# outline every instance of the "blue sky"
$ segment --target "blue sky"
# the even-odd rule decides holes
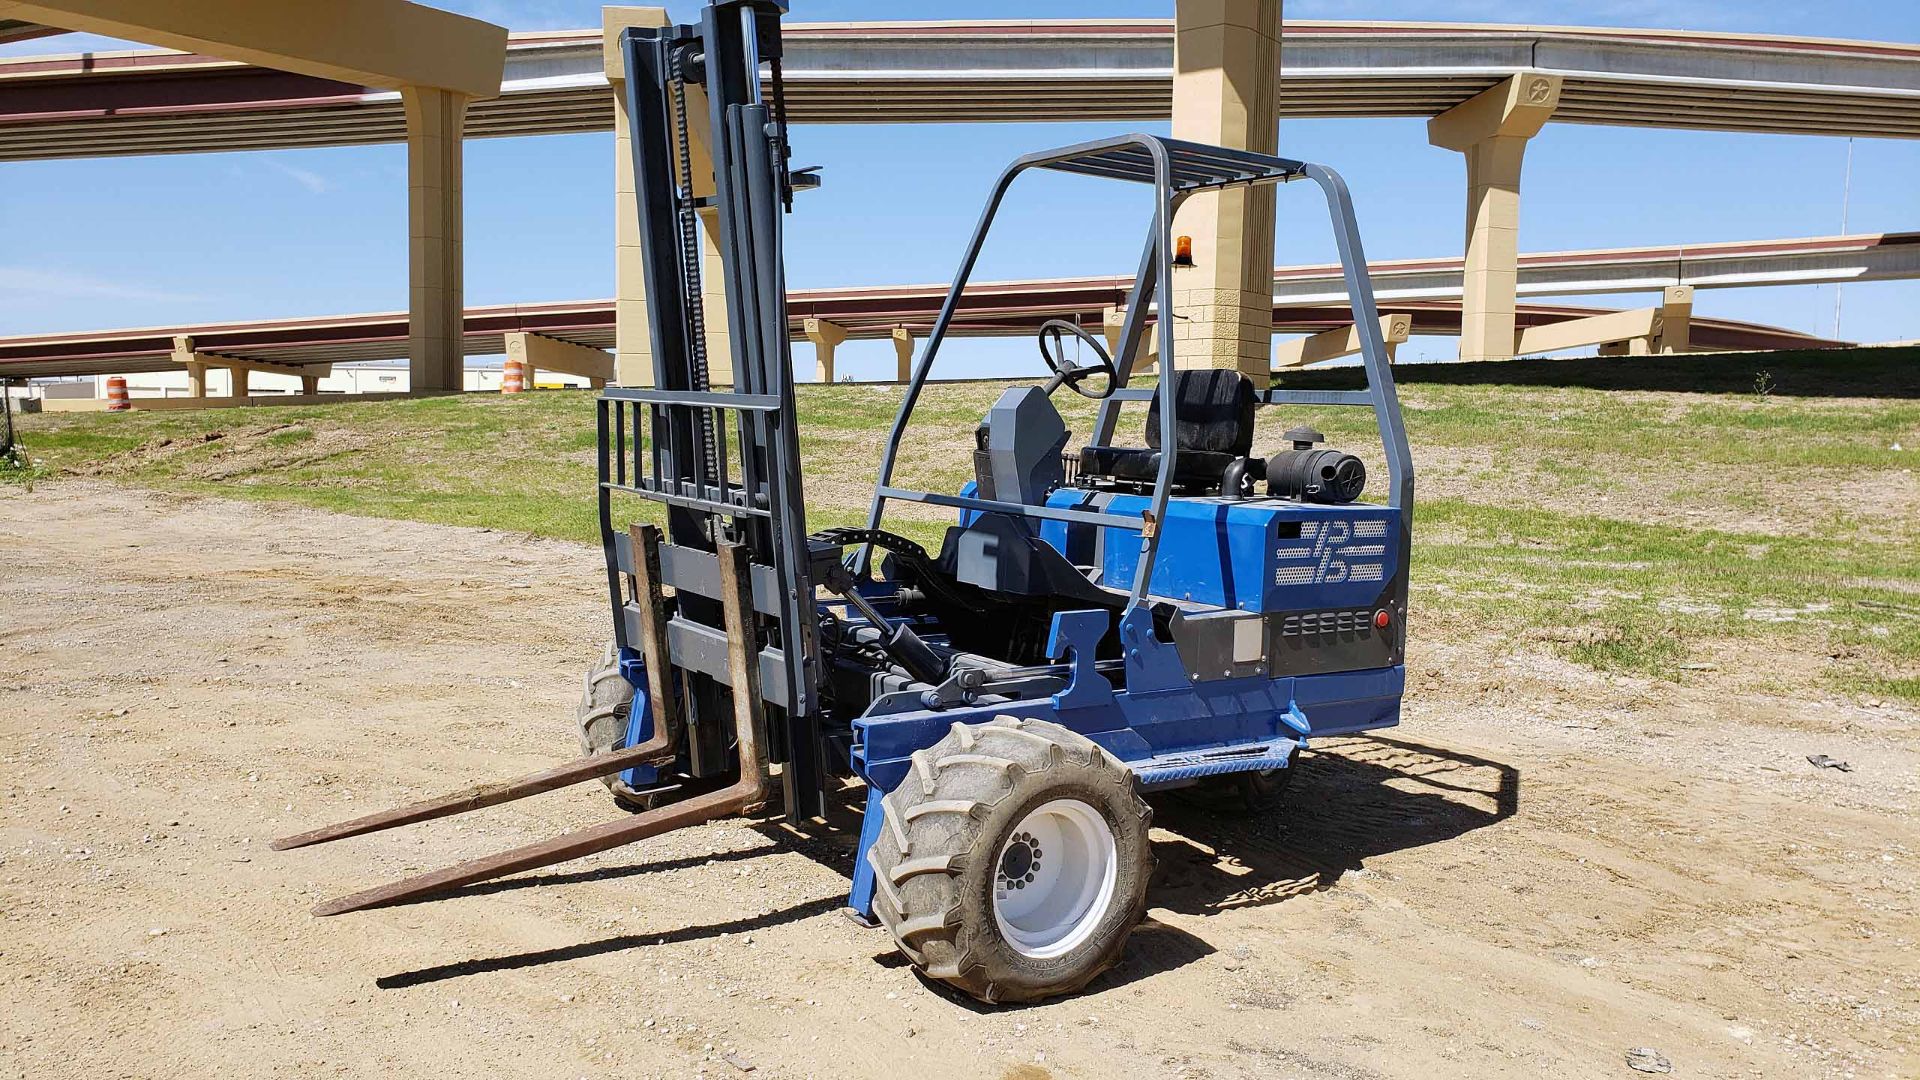
[[[407,296],[404,152],[391,146],[0,164],[0,334],[398,309]],[[1535,250],[1822,235],[1839,232],[1846,139],[1551,125],[1528,149],[1520,247]],[[789,277],[795,287],[939,281],[949,277],[992,177],[1014,155],[1139,125],[1026,125],[806,126],[795,131],[797,160],[824,166],[825,188],[801,196],[789,232]],[[467,142],[467,298],[474,303],[603,297],[612,294],[612,136],[601,134]],[[1697,0],[1375,0],[1369,3],[1287,0],[1289,18],[1366,18],[1652,26],[1920,41],[1920,4],[1849,0],[1818,5]],[[1459,254],[1465,171],[1458,155],[1429,147],[1419,120],[1299,121],[1282,124],[1282,153],[1332,163],[1352,183],[1369,254],[1377,258]],[[1017,189],[977,277],[981,279],[1130,271],[1143,221],[1140,194],[1067,176]],[[1920,143],[1865,139],[1855,143],[1849,231],[1920,230]],[[870,0],[796,0],[795,20],[924,17],[1167,17],[1171,0],[891,5]],[[1833,287],[1701,291],[1697,311],[1827,333],[1833,330]],[[1920,337],[1920,282],[1847,286],[1842,335],[1865,340]],[[443,0],[439,5],[522,29],[595,26],[600,5],[569,0]],[[1331,260],[1323,212],[1304,186],[1282,193],[1277,263]],[[864,378],[892,364],[884,342],[843,345],[841,369]],[[64,38],[0,47],[10,54],[116,47],[101,39]],[[974,346],[991,369],[1025,365],[1025,345]],[[1417,341],[1410,358],[1439,358],[1452,343]],[[1645,294],[1574,302],[1641,306]]]

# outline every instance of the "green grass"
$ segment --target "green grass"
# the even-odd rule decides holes
[[[1407,366],[1397,372],[1421,476],[1414,561],[1415,617],[1433,626],[1545,640],[1569,659],[1603,669],[1677,678],[1683,665],[1730,643],[1819,653],[1835,690],[1920,702],[1920,502],[1912,472],[1920,462],[1920,350],[1886,349],[1837,353]],[[195,492],[289,502],[348,513],[487,527],[595,542],[593,399],[585,392],[544,392],[240,410],[27,416],[21,436],[45,470]],[[845,384],[798,389],[809,525],[816,528],[861,523],[900,387]],[[973,431],[1001,385],[974,383],[929,386],[902,451],[899,480],[931,490],[953,490],[970,477]],[[1325,431],[1332,445],[1361,452],[1377,475],[1369,498],[1385,489],[1369,414],[1362,409],[1267,409],[1256,445],[1279,447],[1282,429],[1304,420]],[[888,517],[891,527],[932,544],[948,516],[912,506]],[[1288,375],[1289,387],[1353,386],[1356,371],[1322,370]],[[1092,403],[1063,393],[1061,410],[1080,437],[1091,427]]]
[[[1920,657],[1920,559],[1908,545],[1854,540],[1836,544],[1829,536],[1787,537],[1637,523],[1596,516],[1480,504],[1449,498],[1422,503],[1417,514],[1413,578],[1444,609],[1478,624],[1581,630],[1556,644],[1565,656],[1600,669],[1656,674],[1670,673],[1707,643],[1736,639],[1829,645],[1860,651],[1876,660],[1911,667]],[[1885,694],[1908,697],[1915,688],[1893,679]],[[1854,678],[1851,668],[1834,677]]]
[[[31,491],[35,482],[52,471],[44,462],[29,455],[23,445],[15,445],[0,454],[0,483],[19,486]]]

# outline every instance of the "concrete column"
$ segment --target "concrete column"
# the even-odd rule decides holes
[[[832,384],[835,380],[835,351],[838,345],[846,339],[847,333],[845,328],[831,321],[810,317],[803,320],[803,332],[815,348],[817,382]]]
[[[1177,215],[1173,232],[1192,237],[1194,266],[1174,270],[1173,310],[1185,317],[1174,326],[1175,360],[1181,367],[1231,367],[1258,377],[1268,372],[1272,335],[1274,188],[1266,186],[1197,194],[1188,199]],[[1177,0],[1172,134],[1177,138],[1266,153],[1276,152],[1282,0]]]
[[[194,349],[194,342],[191,336],[183,335],[174,335],[172,343],[172,360],[184,366],[188,377],[188,397],[203,398],[207,396],[207,384],[206,380],[208,365],[200,360]]]
[[[1672,286],[1664,288],[1661,316],[1658,326],[1656,351],[1663,354],[1684,353],[1690,350],[1690,333],[1694,289],[1690,286]]]
[[[462,390],[464,363],[463,343],[462,144],[467,97],[455,92],[429,88],[408,87],[401,90],[406,115],[409,183],[410,277],[409,334],[410,388],[413,392]]]
[[[1556,108],[1562,83],[1558,76],[1531,73],[1514,76],[1429,121],[1430,143],[1464,153],[1467,169],[1467,210],[1460,359],[1465,360],[1510,359],[1514,356],[1520,178],[1526,142],[1541,130]]]
[[[249,390],[250,373],[247,369],[236,367],[228,368],[229,381],[228,398],[242,398],[248,396]]]
[[[300,376],[301,384],[301,395],[313,396],[319,393],[320,376],[315,375],[304,375]]]
[[[894,328],[891,333],[891,338],[896,354],[896,382],[903,384],[910,382],[912,375],[912,363],[914,347],[914,338],[910,331],[904,328]]]

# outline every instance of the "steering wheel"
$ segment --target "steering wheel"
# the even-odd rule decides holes
[[[1038,333],[1038,343],[1042,357],[1055,374],[1043,390],[1049,395],[1062,384],[1068,386],[1081,395],[1094,400],[1104,400],[1112,395],[1117,385],[1117,371],[1103,342],[1075,321],[1061,319],[1051,319],[1044,323]],[[1070,333],[1090,348],[1098,359],[1098,364],[1075,366],[1065,358],[1064,337]],[[1102,387],[1091,391],[1084,384],[1088,379],[1103,373],[1107,376]]]

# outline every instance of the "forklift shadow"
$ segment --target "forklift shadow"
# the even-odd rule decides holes
[[[1512,765],[1446,748],[1392,738],[1357,737],[1316,743],[1293,767],[1299,771],[1284,796],[1271,808],[1251,812],[1235,797],[1196,788],[1173,792],[1155,799],[1155,833],[1172,833],[1153,842],[1158,865],[1150,896],[1151,905],[1184,914],[1205,915],[1238,908],[1264,906],[1332,887],[1345,874],[1361,869],[1370,857],[1446,841],[1512,817],[1519,805],[1519,772]]]
[[[1277,808],[1252,814],[1232,798],[1193,788],[1154,797],[1157,869],[1149,893],[1149,906],[1197,916],[1275,903],[1330,887],[1370,857],[1448,840],[1513,816],[1518,806],[1519,772],[1508,764],[1444,748],[1399,739],[1358,737],[1316,743],[1293,768],[1300,770]],[[837,911],[846,901],[837,893],[755,917],[643,934],[622,934],[567,946],[461,961],[382,976],[375,985],[394,990],[466,976],[575,960],[665,943],[698,940],[800,921]],[[834,820],[853,827],[798,832],[769,819],[751,827],[776,843],[770,847],[528,876],[466,887],[453,895],[472,896],[559,884],[607,880],[794,851],[842,874],[851,872],[858,789],[849,789],[834,806]],[[1217,951],[1199,936],[1149,917],[1132,936],[1121,962],[1087,986],[1096,995],[1191,963]],[[1006,1007],[981,1005],[935,981],[927,986],[962,1008],[986,1012]],[[890,946],[874,959],[894,967],[906,962]]]

